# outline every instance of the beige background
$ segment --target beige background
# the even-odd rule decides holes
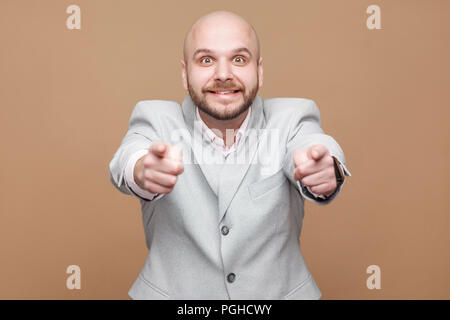
[[[0,5],[0,129],[1,137],[0,180],[0,299],[128,299],[128,290],[142,268],[147,253],[138,199],[118,193],[109,180],[108,165],[127,129],[130,114],[137,101],[147,99],[183,100],[185,95],[181,83],[180,63],[182,43],[186,31],[198,17],[213,10],[224,9],[238,13],[254,25],[260,37],[264,62],[264,84],[261,97],[303,97],[315,100],[321,112],[324,130],[338,141],[344,150],[351,173],[339,197],[327,207],[307,202],[301,244],[306,261],[323,294],[323,299],[450,299],[449,172],[450,78],[450,1],[363,1],[227,1],[226,5],[202,1],[99,1],[76,0],[31,1],[1,0]],[[81,266],[82,290],[66,290],[66,267],[72,264]],[[380,5],[382,30],[367,30],[365,9],[372,4]],[[67,8],[71,3],[81,6],[81,30],[66,29]],[[381,290],[368,290],[366,268],[373,264],[381,266]]]

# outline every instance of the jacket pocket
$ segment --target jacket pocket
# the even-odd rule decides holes
[[[286,295],[282,299],[289,300],[319,300],[322,294],[310,273],[307,278],[298,285]]]
[[[284,184],[287,180],[283,170],[281,169],[276,173],[259,181],[253,183],[248,186],[249,192],[252,198],[255,199],[263,195],[268,192],[272,191]]]
[[[163,290],[153,284],[146,279],[141,275],[139,275],[128,293],[130,297],[134,300],[167,300],[171,297]]]

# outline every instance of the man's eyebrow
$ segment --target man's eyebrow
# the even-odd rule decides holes
[[[198,49],[194,52],[193,57],[195,58],[198,54],[203,53],[214,53],[214,51],[206,48],[202,48]],[[251,58],[252,56],[252,55],[249,49],[245,47],[242,47],[232,50],[233,53],[243,52],[246,52]]]

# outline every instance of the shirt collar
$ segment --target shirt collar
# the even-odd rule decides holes
[[[198,107],[196,107],[196,119],[201,122],[202,126],[202,128],[205,132],[211,141],[218,145],[223,147],[226,148],[225,144],[222,138],[216,135],[206,124],[201,118],[198,109]],[[246,129],[248,125],[249,120],[251,111],[251,107],[249,107],[249,112],[248,112],[246,117],[237,131],[235,137],[235,144],[237,144],[244,134]]]

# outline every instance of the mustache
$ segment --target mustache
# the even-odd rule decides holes
[[[232,91],[238,90],[242,91],[243,89],[241,87],[234,85],[230,85],[228,86],[219,86],[208,88],[207,88],[203,91],[207,92],[210,91],[223,91],[227,90]]]

